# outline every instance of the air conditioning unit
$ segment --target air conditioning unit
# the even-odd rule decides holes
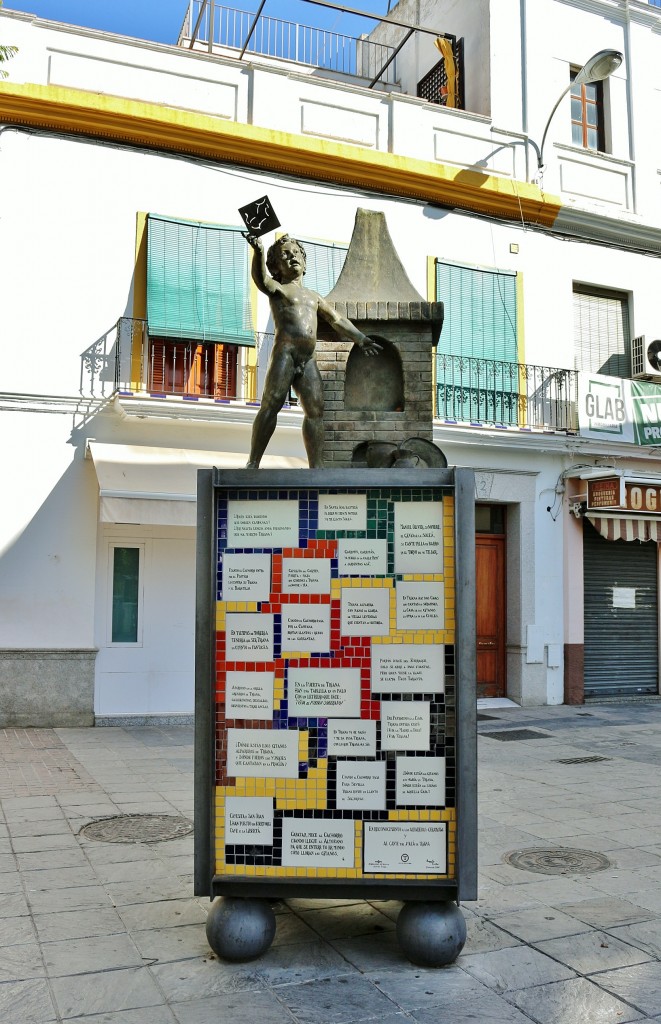
[[[635,379],[661,381],[661,339],[656,339],[647,344],[645,334],[633,339],[631,343],[631,378]]]

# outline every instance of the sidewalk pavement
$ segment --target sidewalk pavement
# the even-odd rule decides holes
[[[277,931],[273,946],[259,961],[237,965],[220,962],[208,949],[203,925],[209,901],[192,897],[192,836],[149,845],[101,843],[79,836],[81,827],[95,818],[121,813],[192,814],[192,730],[183,728],[0,730],[0,1020],[5,1024],[38,1024],[74,1020],[81,1024],[351,1024],[359,1022],[438,1024],[614,1024],[661,1019],[661,813],[659,775],[661,760],[661,704],[632,703],[532,709],[492,708],[480,714],[480,899],[464,906],[469,938],[456,964],[437,971],[413,967],[400,953],[393,936],[399,903],[293,899],[277,906]],[[510,851],[561,847],[605,854],[611,866],[587,873],[542,874],[513,867],[502,859]]]

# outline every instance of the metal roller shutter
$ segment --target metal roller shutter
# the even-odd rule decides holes
[[[658,689],[658,619],[657,544],[605,540],[589,522],[584,521],[584,615],[585,697],[599,697],[656,693]],[[630,602],[634,607],[615,607]]]

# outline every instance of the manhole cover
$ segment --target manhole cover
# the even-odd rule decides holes
[[[565,848],[531,848],[510,852],[504,856],[505,862],[516,868],[536,873],[556,875],[569,874],[589,874],[593,872],[603,870],[611,866],[610,860],[601,854],[586,850]]]
[[[497,740],[504,741],[534,740],[551,738],[548,734],[525,728],[519,729],[507,729],[490,732],[484,731],[480,733],[480,736]]]
[[[130,815],[119,815],[90,822],[81,829],[80,834],[86,838],[101,842],[120,843],[155,843],[182,837],[193,831],[193,822],[182,816],[159,814],[134,814]]]

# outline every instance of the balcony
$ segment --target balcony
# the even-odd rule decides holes
[[[578,376],[576,371],[528,364],[489,360],[439,353],[436,358],[436,417],[447,423],[464,423],[489,427],[555,431],[572,433],[578,431],[577,403],[578,393]]]
[[[241,358],[241,346],[199,342],[150,336],[146,320],[121,317],[116,325],[83,353],[81,359],[81,393],[97,398],[107,397],[118,392],[163,399],[174,397],[190,400],[209,399],[225,403],[235,399],[251,400],[255,393],[256,368]]]
[[[258,393],[258,381],[262,381],[272,346],[273,334],[255,333],[255,349],[150,337],[146,320],[122,317],[115,326],[81,354],[81,395],[98,399],[116,396],[140,400],[140,411],[152,407],[156,416],[156,404],[171,400],[208,407],[218,404],[255,404]],[[436,360],[436,418],[446,423],[571,433],[577,432],[578,373],[573,370],[437,353]],[[254,351],[257,359],[248,361],[245,354]],[[293,394],[289,402],[294,407],[298,402]]]

